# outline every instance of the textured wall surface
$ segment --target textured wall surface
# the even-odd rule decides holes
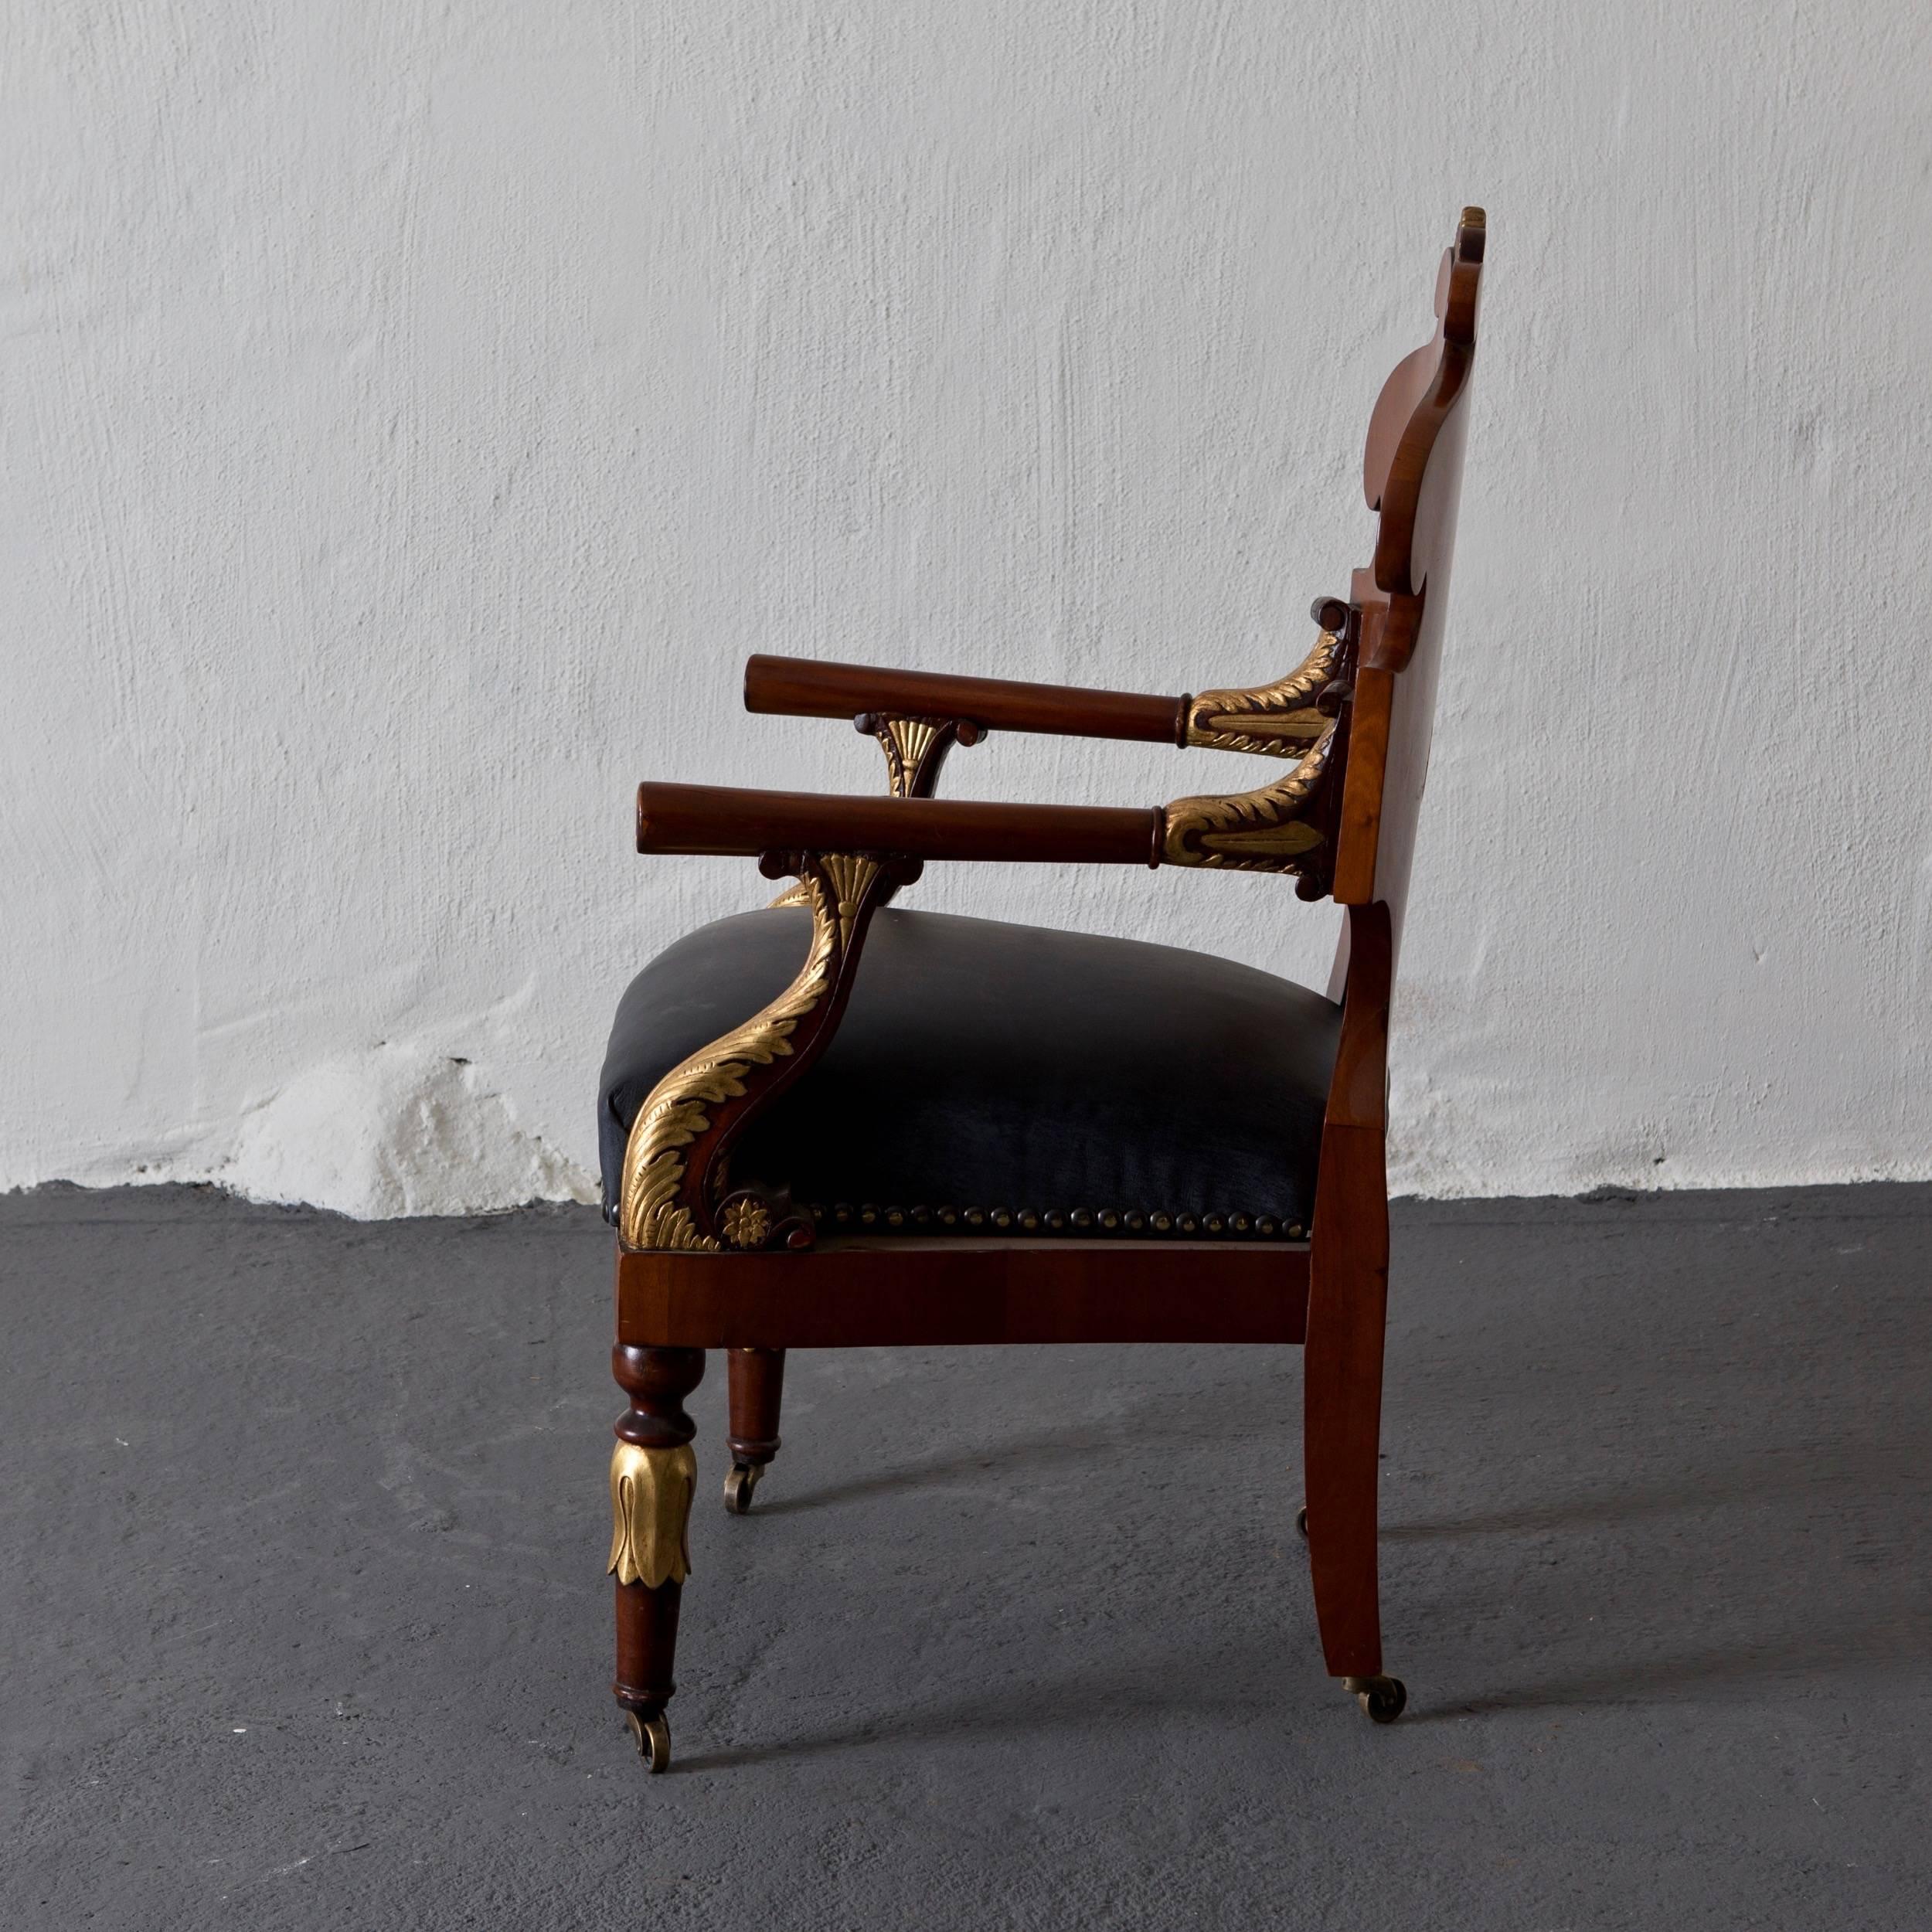
[[[1462,202],[1487,204],[1492,240],[1469,488],[1395,1070],[1400,1183],[1436,1193],[1932,1175],[1932,699],[1927,697],[1932,19],[1917,0],[1553,9],[1492,0],[868,5],[840,0],[291,8],[5,0],[0,730],[0,982],[6,997],[0,1184],[193,1177],[366,1214],[472,1208],[589,1189],[595,1070],[614,997],[643,957],[691,924],[769,895],[749,864],[636,859],[627,849],[639,777],[876,788],[876,751],[847,729],[740,713],[741,659],[760,648],[1166,690],[1264,679],[1299,657],[1311,596],[1344,587],[1370,535],[1355,479],[1366,410],[1387,366],[1427,332],[1434,264]],[[1300,977],[1323,971],[1335,918],[1267,879],[965,868],[930,873],[911,902],[1196,944]],[[954,794],[1150,804],[1253,769],[1240,760],[1000,736],[954,762]]]

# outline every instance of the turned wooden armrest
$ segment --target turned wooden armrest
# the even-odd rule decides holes
[[[753,713],[851,718],[866,713],[945,719],[966,719],[985,727],[1031,733],[1179,744],[1185,741],[1188,697],[1156,696],[1021,682],[945,675],[758,655],[747,660],[744,685],[745,707]]]
[[[1165,814],[1159,808],[1114,808],[794,793],[645,781],[637,793],[637,846],[639,852],[752,856],[777,851],[883,852],[910,858],[1158,865],[1165,834]]]

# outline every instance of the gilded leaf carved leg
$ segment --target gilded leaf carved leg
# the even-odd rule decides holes
[[[615,1578],[617,1657],[613,1689],[650,1771],[662,1772],[669,1762],[670,1740],[666,1707],[675,1689],[673,1669],[682,1587],[689,1573],[688,1524],[696,1481],[695,1423],[683,1408],[683,1399],[702,1380],[706,1362],[702,1349],[640,1348],[620,1343],[613,1350],[613,1373],[630,1400],[616,1425],[610,1478],[614,1521],[608,1570]]]
[[[726,1508],[733,1514],[749,1513],[756,1485],[780,1449],[779,1423],[785,1362],[784,1350],[742,1346],[729,1351],[729,1444],[733,1462],[725,1483]]]

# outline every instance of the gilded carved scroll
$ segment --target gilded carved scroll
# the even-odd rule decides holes
[[[1324,781],[1335,757],[1340,706],[1331,691],[1345,672],[1345,645],[1336,632],[1324,628],[1308,657],[1294,672],[1267,686],[1204,692],[1189,702],[1186,744],[1295,759],[1294,770],[1270,784],[1242,794],[1198,795],[1179,799],[1168,806],[1162,862],[1172,865],[1316,876],[1325,872],[1331,846],[1324,808]]]
[[[1299,758],[1327,731],[1332,720],[1315,707],[1315,700],[1339,674],[1343,648],[1336,634],[1324,630],[1307,658],[1294,672],[1271,684],[1253,689],[1213,691],[1200,694],[1189,702],[1186,745]]]
[[[1166,864],[1277,872],[1304,871],[1311,855],[1327,844],[1325,834],[1311,819],[1335,742],[1335,722],[1325,719],[1322,734],[1286,777],[1270,785],[1239,794],[1195,796],[1177,800],[1166,807],[1166,832],[1162,859]]]
[[[647,1097],[630,1131],[624,1167],[618,1219],[621,1239],[632,1248],[708,1251],[760,1247],[794,1226],[755,1196],[722,1196],[723,1164],[713,1141],[757,1102],[760,1089],[783,1083],[785,1061],[811,1045],[830,1017],[851,961],[893,868],[864,855],[784,854],[779,862],[800,872],[800,886],[813,916],[808,956],[792,984],[760,1012],[666,1073]]]

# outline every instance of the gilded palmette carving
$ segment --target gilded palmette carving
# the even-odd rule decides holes
[[[969,719],[867,712],[857,715],[855,724],[877,739],[886,758],[889,790],[901,798],[930,797],[947,753],[955,744],[969,747],[980,741],[985,732],[976,722]]]
[[[917,717],[879,716],[873,720],[873,732],[886,757],[889,787],[893,795],[902,798],[913,796],[923,765],[944,730],[951,739],[948,721]]]
[[[1314,700],[1338,675],[1342,664],[1342,645],[1336,634],[1324,630],[1306,659],[1296,670],[1272,684],[1253,689],[1210,691],[1193,698],[1189,704],[1185,744],[1300,759],[1328,728],[1330,719],[1314,707]]]
[[[855,721],[878,741],[886,757],[889,791],[899,798],[930,797],[947,753],[955,743],[971,744],[982,735],[976,726],[963,721],[938,718],[865,713]],[[810,888],[801,879],[770,900],[767,910],[810,903]],[[891,898],[893,889],[889,886],[881,896],[882,905]]]
[[[1309,821],[1330,759],[1337,728],[1335,720],[1323,719],[1323,733],[1287,776],[1273,784],[1243,794],[1189,797],[1168,805],[1162,862],[1172,865],[1277,872],[1298,872],[1325,841],[1323,832]]]
[[[697,1473],[695,1453],[689,1444],[666,1447],[647,1447],[620,1440],[614,1447],[610,1471],[614,1531],[607,1570],[624,1584],[641,1583],[654,1590],[668,1581],[682,1583],[689,1574],[688,1523]]]
[[[627,1143],[618,1222],[622,1240],[631,1248],[708,1251],[760,1243],[747,1238],[755,1227],[762,1242],[771,1224],[740,1213],[723,1225],[723,1240],[701,1225],[687,1191],[688,1148],[713,1127],[715,1109],[744,1096],[753,1071],[791,1054],[794,1032],[835,989],[867,893],[881,870],[878,860],[855,855],[796,854],[814,923],[808,957],[790,987],[750,1019],[680,1063],[656,1084],[635,1118]]]

